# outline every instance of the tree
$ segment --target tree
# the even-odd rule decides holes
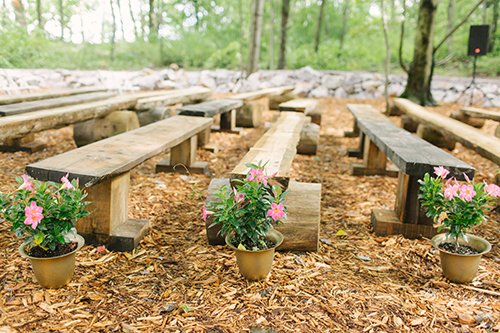
[[[37,0],[36,3],[37,10],[38,26],[42,31],[43,29],[43,24],[42,7],[41,0]]]
[[[15,18],[19,25],[24,29],[28,28],[27,27],[26,19],[26,15],[24,7],[22,1],[17,0],[13,0],[12,4],[13,3],[15,11]]]
[[[489,52],[493,52],[495,44],[496,44],[496,36],[497,24],[499,17],[499,0],[492,0],[493,2],[493,13],[490,37],[489,50]]]
[[[64,36],[64,30],[65,26],[64,17],[64,4],[63,0],[59,0],[59,10],[60,20],[61,36],[61,40],[63,40]]]
[[[270,8],[270,26],[269,47],[269,69],[273,69],[274,67],[274,16],[275,14],[274,9],[274,5],[273,0],[269,0]]]
[[[409,99],[423,106],[433,106],[437,104],[431,94],[430,88],[433,66],[433,57],[434,49],[433,45],[434,33],[434,21],[437,8],[438,0],[421,0],[420,4],[418,20],[415,39],[415,46],[413,58],[408,74],[407,85],[401,97]]]
[[[149,33],[150,37],[156,30],[155,28],[154,15],[154,0],[149,0]]]
[[[386,113],[389,114],[389,96],[388,91],[389,79],[390,57],[391,56],[388,32],[388,28],[386,16],[385,4],[384,0],[381,0],[382,18],[383,28],[384,32],[384,36],[386,47],[386,53],[385,72],[385,76],[384,93],[386,101]]]
[[[318,51],[320,39],[320,37],[322,22],[326,0],[322,0],[321,3],[319,13],[317,28],[315,37],[315,41],[314,52],[317,53]]]
[[[112,17],[112,35],[110,43],[111,47],[110,53],[110,57],[111,63],[114,61],[115,41],[116,35],[116,16],[114,10],[113,0],[110,0],[110,4]]]
[[[344,42],[347,27],[347,23],[349,15],[349,0],[344,0],[343,15],[342,25],[340,35],[340,41],[339,52],[342,50]]]
[[[262,20],[264,4],[264,0],[253,0],[252,17],[252,21],[250,35],[249,53],[248,66],[248,74],[250,74],[257,71],[259,58],[262,27]]]
[[[447,15],[447,33],[451,32],[453,28],[454,10],[455,4],[455,0],[449,0],[448,4]],[[451,53],[453,49],[453,39],[451,35],[448,40],[448,51]]]
[[[281,27],[279,39],[278,67],[278,69],[285,69],[286,65],[286,52],[287,34],[289,14],[290,4],[290,0],[282,0],[282,8],[281,23]]]
[[[131,0],[128,0],[128,5],[131,18],[134,29],[134,31],[135,39],[137,40],[141,34],[139,33],[139,29],[137,25],[136,19],[135,18],[134,13],[132,9]]]

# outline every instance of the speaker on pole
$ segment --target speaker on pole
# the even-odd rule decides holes
[[[471,25],[470,28],[468,48],[468,56],[482,56],[487,54],[489,41],[489,25]]]

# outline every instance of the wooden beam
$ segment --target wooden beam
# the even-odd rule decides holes
[[[0,96],[0,105],[19,103],[23,102],[39,100],[73,95],[89,93],[106,91],[106,88],[100,87],[84,87],[86,88],[68,89],[52,90],[30,93],[20,94],[18,95]]]
[[[500,122],[500,111],[488,110],[470,107],[465,107],[460,109],[460,112],[470,117],[478,118],[489,119]]]
[[[198,102],[204,100],[212,94],[212,90],[208,88],[198,86],[194,86],[189,88],[176,90],[165,91],[152,97],[144,98],[140,98],[134,108],[135,110],[139,111],[143,111],[151,109],[157,107],[162,106],[173,105],[179,103],[191,103]]]
[[[251,92],[237,94],[226,98],[231,99],[240,100],[244,102],[245,104],[252,100],[258,99],[270,96],[282,95],[283,93],[291,91],[294,89],[294,86],[283,86],[279,87],[275,87],[266,89],[263,89]]]

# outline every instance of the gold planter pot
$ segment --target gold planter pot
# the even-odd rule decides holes
[[[38,258],[30,256],[25,252],[25,245],[19,246],[19,251],[21,255],[30,259],[36,279],[42,287],[50,289],[57,289],[62,287],[69,283],[73,276],[75,265],[75,256],[77,251],[82,248],[85,243],[84,238],[79,235],[78,234],[74,240],[78,242],[77,248],[73,251],[67,254],[55,257],[47,258]]]
[[[226,244],[231,248],[235,250],[236,257],[239,270],[243,277],[253,281],[266,279],[272,267],[274,256],[276,246],[277,248],[283,241],[283,235],[274,229],[271,229],[265,238],[275,243],[275,247],[270,249],[259,251],[255,251],[241,250],[236,248],[230,243],[233,238],[233,235],[227,235],[225,238]]]
[[[444,276],[454,283],[467,283],[472,281],[477,274],[480,261],[482,255],[489,252],[491,249],[490,243],[486,240],[477,236],[466,234],[470,239],[468,244],[464,239],[459,238],[459,244],[467,245],[479,251],[481,253],[474,255],[460,255],[441,250],[439,244],[447,242],[454,242],[454,240],[446,239],[446,234],[438,234],[431,239],[432,245],[440,252],[441,264]]]

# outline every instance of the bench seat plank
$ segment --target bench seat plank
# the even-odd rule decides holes
[[[93,93],[83,94],[38,100],[5,105],[0,106],[0,116],[7,116],[19,114],[41,110],[55,108],[65,106],[85,103],[103,100],[116,96],[116,94],[111,92],[95,92]]]
[[[280,104],[279,107],[279,111],[290,111],[303,112],[307,114],[312,111],[315,110],[318,104],[318,101],[314,99],[309,98],[306,98],[302,99],[294,99]]]
[[[233,170],[230,174],[230,179],[243,179],[246,175],[249,169],[245,164],[250,163],[257,164],[262,161],[262,163],[269,162],[266,166],[266,171],[267,175],[277,174],[273,177],[282,187],[286,189],[290,180],[290,172],[292,163],[296,153],[297,146],[300,140],[300,135],[303,127],[306,121],[306,117],[303,113],[289,112],[283,112],[275,123],[271,127],[255,144]]]
[[[195,86],[184,89],[165,91],[163,91],[151,97],[139,99],[137,103],[134,108],[137,111],[145,111],[157,107],[162,106],[173,105],[179,103],[191,103],[198,102],[204,100],[212,94],[212,90],[208,88],[199,86]]]
[[[109,138],[47,159],[27,166],[26,173],[36,179],[58,181],[67,173],[71,174],[68,179],[79,178],[82,186],[89,187],[115,177],[130,170],[151,157],[167,149],[178,145],[204,129],[211,126],[213,120],[204,118],[180,116],[176,116],[118,135]]]
[[[348,108],[355,118],[359,128],[398,168],[402,173],[412,176],[422,176],[426,173],[432,174],[434,166],[443,166],[450,171],[451,176],[464,180],[463,173],[466,172],[471,179],[474,174],[474,169],[469,165],[422,139],[397,126],[384,115],[368,105],[347,104]]]
[[[489,119],[500,122],[500,111],[486,110],[477,108],[469,107],[465,107],[460,109],[460,112],[470,117],[478,118]]]
[[[454,119],[444,116],[440,114],[428,111],[424,108],[406,99],[398,98],[393,99],[396,106],[405,111],[407,115],[418,122],[428,125],[433,129],[459,142],[466,147],[474,150],[484,157],[499,165],[500,165],[500,139],[494,136]]]
[[[241,100],[221,99],[201,103],[197,104],[186,105],[176,109],[177,114],[181,115],[201,117],[213,117],[219,114],[221,114],[243,106],[243,102]]]
[[[84,87],[86,88],[68,89],[52,90],[37,92],[20,94],[18,95],[12,95],[0,96],[0,105],[10,104],[31,101],[67,96],[81,94],[106,91],[107,89],[103,87]]]
[[[242,93],[238,94],[228,97],[228,99],[232,99],[239,100],[243,101],[245,104],[252,100],[258,99],[271,96],[280,95],[293,90],[295,86],[279,86],[281,87],[276,87],[264,89],[259,90],[250,92]]]

